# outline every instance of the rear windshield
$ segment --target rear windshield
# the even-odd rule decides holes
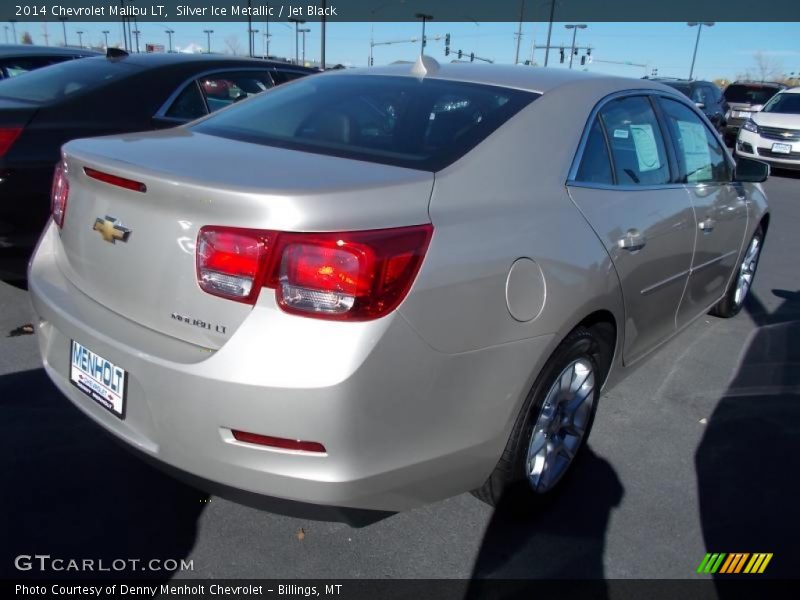
[[[788,114],[800,114],[800,93],[782,93],[773,97],[771,101],[765,106],[762,112]]]
[[[5,80],[0,85],[0,97],[45,104],[73,97],[121,78],[131,73],[136,68],[119,62],[114,62],[103,57],[96,58],[83,58],[60,63],[29,72],[23,77],[17,77]]]
[[[766,87],[754,85],[732,84],[726,88],[723,94],[727,102],[742,103],[757,105],[764,104],[780,90],[774,87]]]
[[[195,131],[237,140],[430,171],[440,170],[463,156],[525,106],[539,96],[535,93],[477,84],[430,79],[364,75],[334,75],[309,77],[269,91],[241,105],[220,112],[192,126]]]

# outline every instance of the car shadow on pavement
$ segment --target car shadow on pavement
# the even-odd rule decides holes
[[[0,376],[0,432],[3,481],[0,508],[2,512],[3,554],[0,578],[140,577],[164,581],[171,579],[172,572],[145,570],[149,560],[176,560],[179,566],[193,548],[199,517],[209,496],[160,473],[127,453],[96,425],[68,402],[50,381],[42,368]],[[140,559],[142,563],[109,572],[62,570],[39,571],[37,562],[31,570],[16,570],[15,559],[18,555],[47,555],[65,560],[62,567],[67,567],[69,560],[94,559],[95,570],[101,558],[106,568],[111,568],[115,559]]]
[[[513,493],[505,495],[496,507],[484,536],[483,542],[472,573],[473,580],[467,598],[481,597],[484,585],[479,579],[585,579],[602,580],[604,576],[603,558],[606,532],[612,510],[621,503],[624,493],[624,489],[616,473],[609,463],[586,447],[568,475],[555,492],[538,506],[520,506]],[[598,588],[593,587],[593,597],[603,597]]]
[[[707,553],[774,553],[762,577],[796,577],[800,556],[797,534],[797,504],[800,493],[800,345],[800,292],[772,291],[784,301],[774,313],[768,313],[757,297],[751,294],[744,308],[758,325],[744,351],[735,377],[712,413],[695,457],[702,528]],[[718,575],[717,580],[720,597],[735,591],[723,582],[738,575]]]

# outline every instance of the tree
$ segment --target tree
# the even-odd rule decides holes
[[[21,43],[24,44],[31,45],[33,44],[33,40],[31,34],[26,31],[22,33],[21,38]]]
[[[760,81],[775,81],[782,78],[782,66],[780,62],[771,58],[760,51],[754,53],[753,58],[755,65],[756,78]]]
[[[226,53],[236,56],[241,52],[241,46],[238,35],[233,34],[227,37],[226,37],[224,41],[227,48]]]

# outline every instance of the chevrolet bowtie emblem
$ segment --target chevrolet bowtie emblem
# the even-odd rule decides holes
[[[99,232],[103,239],[108,242],[114,244],[118,241],[127,242],[132,230],[125,227],[116,219],[107,215],[105,218],[97,218],[93,226],[93,230]]]

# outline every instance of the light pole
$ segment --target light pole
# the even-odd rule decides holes
[[[251,58],[255,55],[256,35],[260,30],[256,28],[250,28],[249,32],[250,38]]]
[[[521,0],[520,15],[518,30],[516,35],[517,39],[516,42],[515,65],[519,63],[519,58],[520,48],[522,33],[522,28],[524,16],[525,0]]]
[[[79,38],[79,47],[83,49],[82,36],[84,32],[83,30],[77,30],[76,32]]]
[[[321,56],[320,65],[323,72],[326,68],[326,4],[326,0],[322,0],[321,5],[322,5],[321,28]]]
[[[295,27],[295,64],[299,64],[299,25],[307,22],[301,19],[289,18],[288,20],[294,23]]]
[[[165,32],[167,33],[168,37],[168,43],[169,53],[173,53],[172,36],[175,32],[174,30],[170,29],[166,29]]]
[[[423,56],[426,45],[426,41],[425,30],[426,21],[431,20],[434,18],[432,15],[421,13],[416,13],[414,18],[421,19],[422,23],[421,53]]]
[[[59,17],[59,19],[62,23],[63,37],[64,41],[64,45],[65,47],[68,45],[67,40],[67,36],[66,25],[67,17]]]
[[[207,36],[207,53],[211,55],[211,34],[215,31],[210,29],[205,29],[204,32]]]
[[[17,42],[17,38],[16,29],[15,25],[17,21],[16,19],[10,19],[9,22],[11,24],[13,39],[13,43],[16,44]]]
[[[570,51],[570,56],[569,69],[572,69],[573,59],[575,51],[577,29],[586,29],[588,25],[584,24],[568,24],[564,27],[569,30],[573,30],[572,44]]]
[[[305,65],[305,58],[306,38],[306,34],[311,32],[311,28],[301,28],[297,31],[302,35],[302,61]]]
[[[545,57],[544,66],[547,67],[549,58],[549,53],[551,42],[552,27],[553,23],[556,0],[551,0],[551,6],[549,20],[547,37]]]
[[[105,41],[105,45],[106,51],[108,48],[108,36],[110,32],[109,30],[102,30],[102,32],[104,36]]]
[[[141,32],[138,28],[132,31],[135,37],[135,43],[136,53],[140,53],[139,38]]]
[[[714,26],[715,22],[689,22],[686,24],[690,27],[698,26],[698,28],[696,40],[690,71],[689,77],[690,81],[693,77],[693,74],[697,52],[699,44],[700,37],[703,26],[710,27]]]

